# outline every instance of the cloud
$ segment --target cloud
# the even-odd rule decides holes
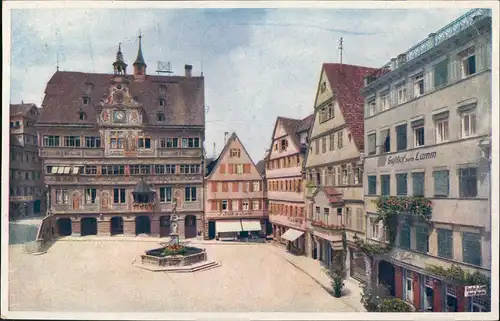
[[[144,36],[143,49],[149,73],[154,73],[157,61],[171,61],[174,72],[181,74],[185,63],[194,64],[193,73],[199,75],[202,67],[205,76],[206,102],[210,109],[206,117],[206,144],[208,156],[212,156],[215,141],[217,154],[223,147],[224,132],[236,132],[256,162],[261,159],[269,145],[275,120],[279,116],[302,118],[312,113],[317,84],[322,62],[339,62],[338,39],[344,37],[344,63],[379,67],[425,38],[462,14],[468,9],[407,9],[373,10],[305,9],[296,9],[100,9],[74,9],[12,10],[11,102],[18,102],[22,100],[41,104],[45,84],[55,71],[57,52],[62,70],[110,73],[119,41],[122,45],[125,58],[131,66],[137,52],[137,37],[140,29]]]

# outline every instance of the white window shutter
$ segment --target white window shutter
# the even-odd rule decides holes
[[[461,68],[461,62],[459,58],[457,56],[456,58],[451,60],[451,75],[449,81],[448,79],[448,83],[454,82],[459,80],[461,76],[461,71],[460,66]]]
[[[407,95],[407,100],[410,100],[414,98],[414,79],[412,78],[408,78],[407,81],[406,85]]]
[[[425,92],[427,92],[431,91],[434,87],[434,70],[432,66],[431,68],[430,68],[424,72],[424,82]]]

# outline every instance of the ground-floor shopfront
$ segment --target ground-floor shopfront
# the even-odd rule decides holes
[[[347,272],[348,276],[358,281],[363,282],[366,280],[366,271],[365,254],[358,250],[356,246],[349,244],[347,248],[346,264]]]
[[[245,240],[253,238],[260,238],[265,237],[267,229],[267,220],[255,219],[228,218],[228,219],[207,220],[207,223],[205,227],[205,234],[207,239],[215,239],[223,241]]]
[[[293,253],[298,254],[305,254],[305,231],[298,229],[272,223],[273,239],[278,243],[282,245],[286,246],[287,250]]]
[[[124,235],[128,236],[145,234],[157,237],[166,237],[171,236],[173,222],[172,215],[168,215],[139,213],[121,215],[113,214],[80,214],[70,215],[72,216],[56,214],[54,222],[54,236],[76,236],[99,235],[101,236]],[[202,217],[201,213],[183,213],[177,215],[177,231],[179,238],[184,239],[194,238],[202,235]]]
[[[423,271],[417,267],[403,266],[380,259],[373,261],[373,270],[377,281],[387,286],[390,294],[411,303],[417,311],[432,312],[485,312],[489,304],[489,298],[483,296],[473,297],[465,297],[464,292],[466,286],[459,284],[455,284],[448,280],[441,279],[428,275]]]

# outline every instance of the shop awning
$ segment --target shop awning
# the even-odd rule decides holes
[[[288,229],[281,237],[289,241],[294,241],[299,237],[304,234],[304,232],[293,229]]]
[[[216,233],[233,232],[241,232],[242,230],[241,220],[235,220],[233,221],[216,221]]]
[[[242,230],[245,231],[261,231],[261,225],[259,220],[241,220]]]

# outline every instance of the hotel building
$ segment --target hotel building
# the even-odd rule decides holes
[[[381,223],[375,225],[372,220],[377,214],[377,206],[372,202],[380,196],[409,197],[424,197],[430,201],[432,212],[430,219],[408,219],[409,215],[399,215],[398,227],[393,249],[384,255],[374,255],[371,266],[378,281],[389,285],[393,295],[411,302],[419,310],[440,312],[469,311],[477,312],[487,310],[489,298],[485,296],[464,297],[464,284],[429,272],[428,265],[436,265],[446,269],[454,265],[470,273],[477,272],[489,276],[491,265],[490,163],[492,107],[491,32],[491,10],[474,9],[441,29],[396,58],[379,70],[365,78],[365,85],[361,92],[365,100],[365,145],[364,178],[365,209],[369,217],[367,231],[368,241],[383,244],[388,238]]]

